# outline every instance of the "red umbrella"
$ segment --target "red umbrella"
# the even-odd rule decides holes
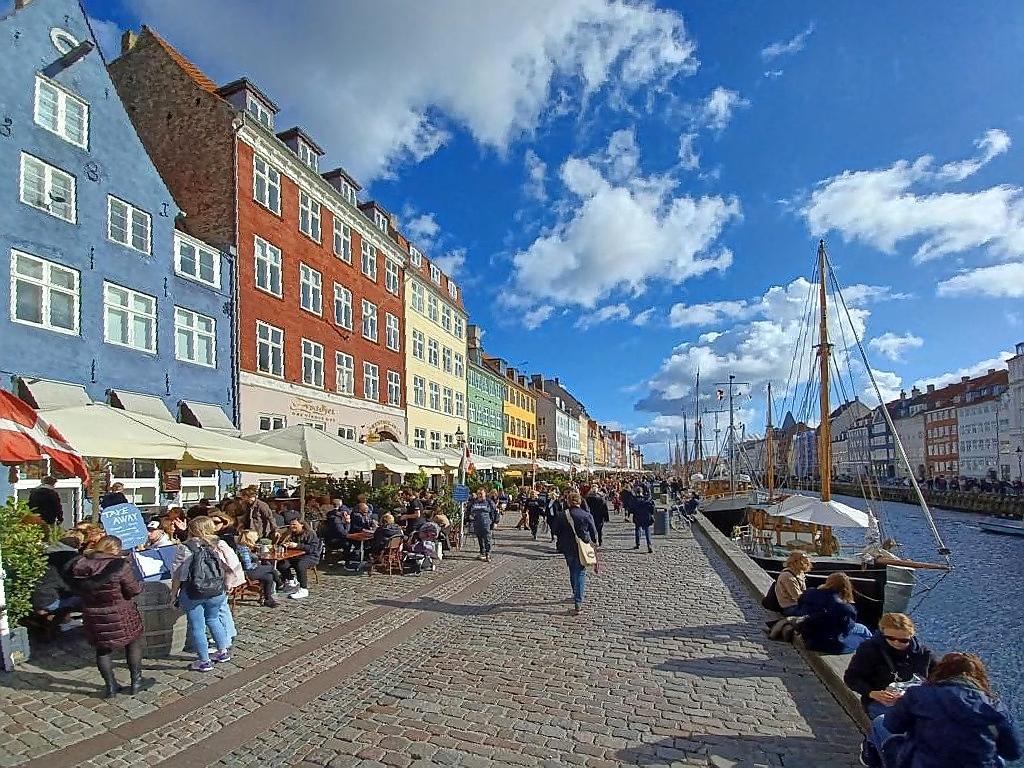
[[[60,433],[26,403],[11,393],[0,390],[0,464],[15,464],[39,460],[49,457],[52,463],[68,474],[77,476],[87,484],[89,480],[89,474],[83,459],[67,442]]]

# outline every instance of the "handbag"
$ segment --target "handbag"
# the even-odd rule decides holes
[[[576,541],[578,557],[581,563],[585,568],[596,566],[597,562],[596,550],[591,543],[585,542],[575,533],[575,527],[569,511],[564,509],[564,514],[570,528],[573,532]]]

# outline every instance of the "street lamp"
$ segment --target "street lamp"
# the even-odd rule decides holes
[[[462,447],[465,441],[465,436],[461,429],[462,428],[458,426],[454,436],[457,446]]]

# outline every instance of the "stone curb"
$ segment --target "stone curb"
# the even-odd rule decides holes
[[[870,722],[861,705],[859,697],[845,685],[843,678],[850,656],[827,656],[809,651],[798,641],[794,646],[828,690],[862,731],[866,731],[870,726]],[[702,514],[696,514],[694,520],[702,535],[728,563],[759,601],[773,583],[771,577],[757,566],[750,558],[720,532]]]

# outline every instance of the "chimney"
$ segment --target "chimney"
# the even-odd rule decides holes
[[[921,395],[921,391],[916,386],[912,388],[911,393],[911,397],[915,398],[920,396]]]
[[[932,394],[935,390],[935,385],[933,384],[928,384],[927,387],[927,392]]]
[[[479,326],[474,324],[467,324],[467,346],[470,348],[480,348],[481,336]]]
[[[966,383],[970,380],[970,376],[962,376],[960,380],[960,383]]]
[[[135,32],[128,30],[121,35],[121,54],[125,54],[131,51],[138,41],[138,36]],[[23,4],[31,0],[16,0]]]
[[[901,389],[900,393],[899,398],[902,401],[906,399],[906,391]]]
[[[543,389],[543,376],[540,374],[534,374],[531,378],[533,386],[538,389]]]
[[[987,375],[991,375],[995,373],[996,371],[997,370],[993,368],[989,368],[987,371]]]

